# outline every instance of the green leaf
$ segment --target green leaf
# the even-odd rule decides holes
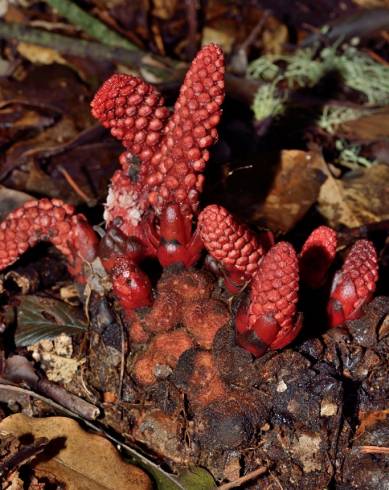
[[[187,490],[208,490],[215,489],[216,485],[214,480],[212,476],[206,469],[198,467],[194,467],[189,469],[180,475],[178,479],[183,486]]]
[[[62,333],[73,334],[77,334],[86,330],[87,326],[85,319],[78,309],[63,302],[55,299],[30,295],[20,296],[20,303],[17,309],[17,326],[15,334],[15,342],[16,346],[25,346],[33,344],[43,339],[54,337]]]
[[[77,3],[69,0],[47,0],[45,1],[62,16],[69,20],[72,24],[81,28],[82,30],[102,43],[111,46],[124,48],[130,50],[138,50],[138,48],[127,39],[108,27],[102,22],[100,20],[89,14],[77,5]]]

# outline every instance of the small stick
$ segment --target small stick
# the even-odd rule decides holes
[[[359,448],[362,453],[373,454],[389,454],[389,447],[375,446],[360,446]]]
[[[250,472],[244,476],[237,479],[232,482],[219,486],[219,490],[229,490],[233,488],[239,487],[248,481],[258,477],[268,471],[268,467],[262,466],[251,472]]]
[[[70,393],[60,386],[45,379],[41,379],[38,383],[36,389],[44,395],[56,401],[66,408],[89,420],[95,420],[100,414],[99,408],[94,405],[75,395]]]
[[[259,21],[249,34],[247,37],[240,46],[239,48],[245,50],[249,48],[251,44],[253,44],[256,39],[262,30],[266,22],[270,15],[270,11],[269,10],[265,10]]]
[[[3,379],[0,379],[0,390],[8,390],[33,396],[47,402],[50,401],[52,406],[58,406],[62,409],[65,409],[79,416],[88,420],[95,420],[100,414],[99,408],[88,402],[68,392],[63,388],[45,379],[39,380],[34,388],[45,396],[42,396],[34,392],[19,387],[9,383]]]
[[[95,200],[89,197],[78,185],[73,178],[61,164],[57,168],[62,174],[66,180],[69,185],[74,191],[77,194],[89,205],[94,205]]]

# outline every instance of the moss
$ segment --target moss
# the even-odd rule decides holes
[[[339,74],[346,86],[361,93],[366,99],[367,105],[385,105],[389,103],[389,67],[379,63],[357,49],[353,46],[347,45],[338,53],[338,45],[324,49],[317,55],[313,48],[296,50],[293,54],[270,55],[258,58],[249,65],[248,72],[248,77],[263,80],[266,84],[260,87],[254,101],[253,108],[256,117],[259,121],[265,117],[280,115],[283,111],[283,105],[287,97],[287,93],[281,97],[276,86],[281,82],[286,82],[289,89],[308,87],[314,86],[328,72],[335,71]],[[352,113],[343,111],[343,115],[349,117]],[[332,130],[334,125],[325,125]]]
[[[338,139],[336,142],[336,147],[339,152],[337,163],[343,166],[351,169],[355,169],[361,166],[364,167],[368,167],[377,162],[368,159],[360,154],[361,150],[361,145],[350,144],[347,140],[343,139]]]
[[[284,103],[285,99],[280,95],[275,83],[271,83],[269,84],[265,84],[260,87],[255,96],[252,107],[255,115],[255,118],[260,121],[265,119],[269,117],[274,117],[279,115],[283,113],[285,108],[285,104]]]

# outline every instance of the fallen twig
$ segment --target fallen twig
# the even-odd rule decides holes
[[[65,389],[46,380],[41,380],[38,387],[36,389],[41,392],[44,396],[34,392],[6,382],[0,379],[0,391],[13,392],[30,395],[43,401],[51,401],[54,406],[70,410],[72,413],[88,420],[95,420],[100,414],[99,408],[88,402],[66,391]]]
[[[0,385],[4,385],[8,387],[23,383],[27,385],[32,389],[57,402],[72,411],[89,420],[95,420],[100,414],[99,408],[79,397],[69,392],[62,387],[39,375],[35,370],[32,365],[25,357],[18,355],[14,355],[5,360],[5,368],[0,379]]]
[[[96,205],[96,203],[95,199],[88,196],[79,186],[73,178],[62,165],[58,165],[58,170],[64,177],[68,184],[78,196],[79,196],[85,201],[88,206],[92,207]]]
[[[362,453],[373,454],[389,454],[389,447],[375,446],[360,446],[359,448]]]
[[[218,486],[219,490],[230,490],[230,489],[239,487],[248,481],[258,477],[259,476],[267,472],[268,468],[264,466],[261,466],[255,470],[246,474],[246,475],[237,479],[232,482]]]

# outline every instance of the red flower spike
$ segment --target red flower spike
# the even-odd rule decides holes
[[[158,217],[169,203],[179,204],[184,217],[190,219],[197,210],[204,179],[202,172],[209,157],[208,149],[217,139],[216,126],[219,122],[224,94],[224,61],[221,49],[212,44],[199,51],[186,76],[172,116],[167,124],[168,111],[163,105],[163,100],[158,92],[140,79],[125,75],[115,75],[103,84],[92,102],[92,114],[101,121],[104,126],[110,128],[113,135],[120,139],[129,151],[122,154],[120,160],[123,169],[115,173],[108,195],[104,217],[108,226],[117,225],[128,236],[135,236],[143,241],[143,221],[150,204]]]
[[[243,224],[237,222],[229,212],[221,206],[215,205],[209,205],[200,214],[198,220],[198,226],[203,243],[208,251],[216,260],[220,261],[231,280],[226,282],[227,287],[234,292],[233,287],[234,282],[237,287],[242,285],[245,281],[250,280],[257,270],[260,262],[265,252],[264,248],[257,237],[253,234],[249,228]]]
[[[280,242],[271,248],[262,261],[252,281],[251,286],[250,300],[248,308],[241,307],[236,320],[237,343],[257,357],[261,356],[269,349],[273,350],[282,348],[296,338],[302,327],[301,316],[297,314],[298,288],[299,279],[298,274],[298,258],[293,248],[288,242]]]
[[[371,241],[365,240],[358,240],[352,247],[348,254],[341,270],[337,272],[334,278],[327,310],[329,318],[329,323],[330,327],[336,327],[348,320],[353,320],[359,318],[362,314],[362,309],[371,299],[375,290],[378,277],[378,263],[377,254]]]
[[[174,113],[167,123],[159,151],[155,153],[151,161],[152,164],[146,184],[150,187],[149,200],[159,215],[168,201],[180,204],[183,216],[192,216],[197,210],[204,179],[202,173],[209,158],[208,148],[216,141],[218,136],[216,128],[219,122],[221,114],[221,105],[224,99],[224,59],[222,49],[214,44],[210,44],[200,50],[187,73],[174,108]]]
[[[91,103],[92,115],[101,122],[103,126],[109,129],[114,137],[120,140],[123,144],[133,155],[137,155],[144,163],[149,161],[162,137],[162,131],[169,113],[168,109],[164,105],[164,101],[160,93],[153,87],[140,78],[125,74],[115,74],[106,81],[97,92]]]
[[[142,307],[150,306],[152,303],[151,293],[152,289],[151,284],[146,274],[137,267],[134,262],[124,257],[117,257],[111,273],[113,291],[115,296],[118,300],[127,317],[131,318],[135,309]]]
[[[96,235],[82,214],[74,215],[74,208],[57,199],[42,199],[38,201],[28,201],[21,207],[10,213],[0,225],[0,270],[14,263],[28,248],[33,247],[38,241],[49,241],[66,257],[69,271],[78,282],[85,283],[84,270],[84,262],[90,262],[96,257],[97,241]]]
[[[302,281],[312,288],[319,288],[323,283],[329,268],[334,260],[336,253],[337,241],[336,232],[332,229],[326,226],[320,226],[312,232],[304,244],[300,254],[300,276]]]

